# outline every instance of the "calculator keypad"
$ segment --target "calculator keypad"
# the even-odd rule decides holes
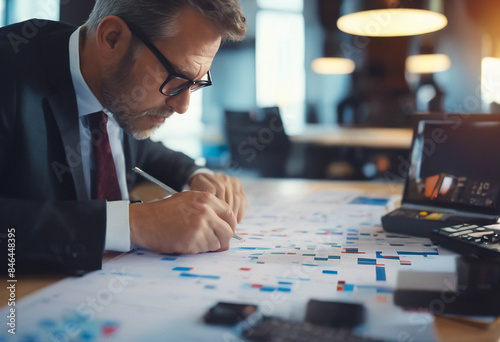
[[[500,256],[500,224],[494,224],[485,226],[481,226],[470,224],[461,224],[453,226],[442,228],[436,231],[439,236],[451,239],[459,240],[471,247],[479,248],[478,252],[481,250],[489,250],[492,252],[498,252],[498,256]],[[446,240],[441,239],[437,240],[445,247],[447,247]]]
[[[323,342],[382,342],[379,340],[366,337],[353,335],[350,330],[345,328],[320,326],[311,324],[306,322],[293,322],[271,317],[264,317],[264,319],[257,324],[241,332],[244,338],[252,341],[271,342],[302,342],[306,341]]]

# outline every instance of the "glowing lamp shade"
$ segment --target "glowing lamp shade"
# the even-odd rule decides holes
[[[338,19],[337,24],[338,28],[342,31],[350,34],[362,36],[381,37],[409,36],[423,34],[437,31],[445,27],[448,23],[447,19],[443,14],[428,10],[399,8],[388,8],[384,9],[380,9],[356,12],[342,16]]]
[[[427,74],[439,72],[447,70],[450,68],[451,64],[450,58],[446,55],[442,54],[425,54],[419,55],[409,56],[406,60],[406,69],[409,73],[422,74]]]
[[[352,73],[355,69],[355,64],[352,60],[344,58],[325,57],[321,58],[314,59],[311,65],[313,71],[319,74],[348,74]]]

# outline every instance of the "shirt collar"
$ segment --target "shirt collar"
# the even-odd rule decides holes
[[[80,117],[93,113],[101,111],[105,108],[102,105],[92,92],[83,77],[80,69],[79,46],[80,48],[79,39],[81,26],[71,35],[69,42],[69,50],[70,72],[75,91],[79,118]]]

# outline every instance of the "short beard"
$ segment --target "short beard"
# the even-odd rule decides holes
[[[113,114],[120,127],[134,138],[138,140],[143,140],[148,138],[162,125],[155,125],[147,129],[140,129],[136,123],[139,118],[147,115],[164,118],[170,117],[175,111],[163,108],[149,108],[143,111],[134,111],[133,108],[138,104],[133,100],[133,89],[137,87],[136,78],[131,71],[136,59],[137,48],[132,43],[126,53],[119,63],[103,76],[101,83],[101,95],[106,109]]]

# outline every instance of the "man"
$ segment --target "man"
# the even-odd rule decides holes
[[[87,23],[78,29],[61,23],[33,20],[0,29],[0,217],[2,258],[12,257],[18,269],[92,270],[101,268],[103,250],[128,251],[133,243],[165,253],[195,253],[227,250],[237,223],[242,220],[247,202],[239,180],[197,167],[189,157],[146,139],[174,112],[182,114],[188,109],[191,91],[211,85],[210,66],[221,42],[227,39],[241,40],[247,28],[238,0],[97,0]],[[135,165],[179,191],[187,185],[190,189],[157,202],[130,204],[127,191],[139,181],[138,176],[130,171]]]

